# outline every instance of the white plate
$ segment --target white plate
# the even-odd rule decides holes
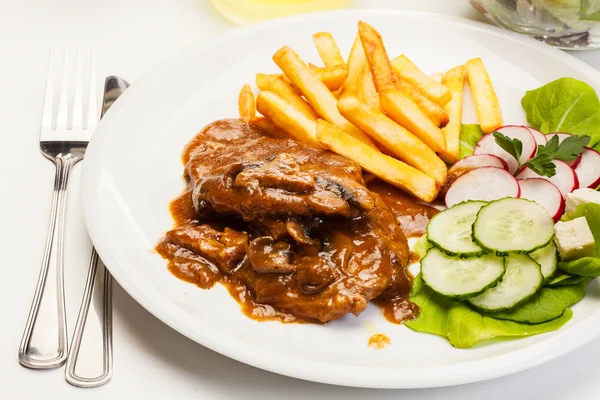
[[[588,66],[561,52],[527,38],[486,25],[448,17],[417,13],[361,10],[300,16],[247,27],[218,38],[210,44],[189,50],[153,70],[129,89],[103,119],[87,152],[83,175],[83,205],[86,223],[94,245],[116,279],[133,298],[167,324],[197,342],[232,358],[271,371],[304,379],[343,385],[386,388],[430,387],[478,381],[513,373],[542,363],[574,349],[600,335],[600,300],[598,285],[592,284],[589,291],[593,292],[574,308],[574,318],[558,332],[522,339],[483,345],[467,350],[453,349],[444,338],[412,332],[405,327],[388,323],[373,304],[358,318],[349,316],[327,325],[262,323],[246,318],[223,287],[216,285],[212,290],[203,290],[177,279],[167,271],[165,261],[152,250],[172,222],[168,209],[169,202],[184,188],[180,155],[185,144],[206,124],[216,119],[237,116],[237,95],[243,83],[254,81],[255,72],[277,72],[270,56],[282,45],[288,44],[308,61],[319,62],[311,37],[314,32],[325,30],[332,32],[346,55],[355,36],[357,20],[364,19],[380,30],[391,55],[405,53],[427,72],[443,71],[474,57],[481,57],[487,65],[499,96],[506,123],[525,123],[520,100],[526,90],[560,77],[574,76],[599,88],[600,74]],[[374,350],[366,344],[373,333],[382,333],[390,337],[392,343],[383,350]],[[467,95],[465,120],[475,122],[471,101]]]

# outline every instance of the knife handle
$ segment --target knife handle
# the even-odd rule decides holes
[[[67,359],[65,377],[68,383],[77,387],[88,388],[100,386],[106,384],[112,377],[113,356],[112,345],[112,278],[109,272],[99,260],[96,250],[92,249],[87,279],[69,354]],[[90,370],[97,371],[101,359],[102,363],[102,371],[99,375],[83,376],[76,373],[78,357],[80,353],[84,332],[90,340],[89,348],[98,352],[98,340],[102,337],[102,354],[92,357],[86,356],[86,362],[91,361],[96,363]],[[101,283],[103,288],[101,304],[93,305],[92,300],[94,296],[94,289],[100,287],[97,283]],[[97,282],[97,276],[102,276],[102,282]]]

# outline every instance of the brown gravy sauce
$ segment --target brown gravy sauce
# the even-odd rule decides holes
[[[429,205],[425,204],[394,187],[380,180],[375,180],[366,185],[370,190],[379,194],[392,211],[407,238],[414,238],[419,237],[426,233],[426,229],[430,219],[439,211],[435,208]],[[394,296],[381,296],[372,302],[381,308],[386,319],[390,322],[396,324],[400,324],[404,321],[415,319],[419,315],[419,310],[418,306],[407,299],[409,294],[402,290]],[[409,263],[413,263],[419,261],[419,257],[417,253],[410,251]]]
[[[156,248],[157,252],[164,258],[169,260],[168,269],[176,277],[205,289],[211,288],[216,282],[220,282],[240,305],[243,313],[248,317],[260,321],[278,321],[284,323],[299,323],[312,322],[278,310],[268,305],[256,303],[248,289],[233,276],[227,276],[221,273],[218,268],[199,255],[166,242],[161,242]],[[391,209],[407,237],[418,237],[425,233],[428,221],[438,210],[422,203],[397,189],[379,180],[374,180],[367,185],[370,190],[379,194]],[[400,324],[404,321],[413,319],[418,316],[418,307],[407,299],[411,287],[401,286],[393,289],[389,295],[382,295],[372,302],[382,308],[385,319],[395,324]],[[170,210],[176,225],[197,222],[190,192],[185,192],[170,204]],[[389,338],[382,334],[372,335],[368,345],[377,348],[382,348],[389,343]],[[418,254],[411,252],[410,263],[418,261]]]
[[[240,305],[242,312],[248,317],[260,321],[278,321],[284,323],[290,323],[309,322],[301,318],[278,310],[269,305],[256,303],[246,287],[233,276],[222,274],[216,266],[212,266],[210,262],[195,253],[180,248],[167,242],[161,242],[156,248],[157,252],[164,258],[169,260],[168,267],[169,271],[178,278],[204,289],[210,289],[216,282],[220,282]],[[187,191],[170,203],[170,211],[176,225],[195,222],[196,214],[193,206],[191,192]]]

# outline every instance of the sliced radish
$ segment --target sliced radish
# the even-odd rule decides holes
[[[506,162],[502,159],[494,155],[488,154],[482,154],[480,155],[476,155],[468,156],[462,159],[457,162],[449,169],[448,173],[451,174],[458,170],[467,169],[471,169],[488,166],[495,167],[508,170],[508,166]]]
[[[547,143],[548,139],[545,134],[538,130],[530,127],[527,127],[531,133],[533,135],[534,139],[538,145],[544,145]]]
[[[477,200],[490,201],[508,197],[519,197],[520,189],[516,179],[507,171],[503,169],[494,167],[482,167],[468,171],[453,182],[446,194],[445,199],[446,206],[450,207],[461,202],[469,200]]]
[[[549,140],[554,136],[558,136],[559,138],[559,143],[560,143],[565,139],[573,135],[563,132],[554,132],[546,135],[547,139]],[[573,168],[576,168],[580,162],[583,154],[579,154],[577,158],[572,161],[566,163]]]
[[[496,129],[500,132],[510,138],[514,138],[519,139],[522,143],[522,153],[520,161],[522,165],[524,163],[534,156],[537,150],[537,144],[531,132],[526,127],[522,126],[509,125]],[[486,135],[479,141],[474,150],[474,155],[487,154],[491,154],[503,159],[507,163],[509,172],[514,174],[518,168],[518,164],[516,160],[496,143],[493,133],[490,133]]]
[[[517,179],[538,178],[547,180],[554,184],[560,191],[564,198],[569,193],[578,188],[579,184],[577,176],[574,171],[566,162],[559,160],[553,160],[553,162],[556,167],[556,174],[551,177],[540,176],[529,168],[526,168],[517,175]]]
[[[521,192],[519,197],[534,201],[544,207],[556,222],[560,219],[564,211],[565,205],[565,201],[559,189],[552,183],[546,179],[538,178],[530,178],[526,179],[518,180]]]
[[[549,140],[554,136],[558,136],[559,138],[559,143],[563,141],[565,139],[573,135],[570,134],[565,132],[553,132],[551,133],[546,134],[547,140]]]
[[[582,154],[581,161],[575,169],[576,176],[579,180],[579,187],[584,188],[590,188],[594,189],[600,185],[600,152],[590,148],[585,148]]]

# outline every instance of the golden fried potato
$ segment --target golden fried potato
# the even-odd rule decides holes
[[[444,73],[438,72],[429,75],[429,78],[438,83],[443,84]]]
[[[313,35],[313,41],[321,58],[323,62],[327,67],[339,65],[344,65],[345,63],[339,48],[332,35],[328,32],[318,32]]]
[[[440,187],[433,179],[409,165],[381,153],[350,136],[336,127],[320,119],[317,123],[317,140],[325,147],[356,162],[365,170],[385,181],[397,187],[414,195],[424,201],[431,202],[436,198]]]
[[[471,89],[480,126],[483,132],[488,133],[493,131],[503,125],[502,117],[498,99],[495,90],[484,65],[480,58],[475,58],[466,62],[465,66],[468,79]]]
[[[396,79],[387,53],[380,34],[370,25],[363,21],[359,21],[358,26],[359,34],[363,48],[376,89],[378,93],[387,90],[396,88]]]
[[[425,74],[404,55],[400,55],[393,60],[391,62],[393,70],[397,77],[410,83],[420,90],[429,98],[438,104],[442,106],[451,100],[451,92],[442,84],[435,81]]]
[[[256,113],[255,98],[252,90],[249,84],[246,83],[242,88],[239,94],[238,99],[238,108],[240,117],[243,121],[248,122],[255,117]]]
[[[440,154],[446,152],[446,146],[445,139],[442,132],[414,102],[397,89],[383,91],[380,95],[381,106],[387,116],[405,128],[420,139],[431,149],[435,152]]]
[[[336,91],[340,89],[346,79],[348,72],[348,68],[344,65],[337,65],[323,68],[319,67],[309,64],[309,67],[319,80],[321,80],[330,91]]]
[[[448,157],[442,157],[447,163],[456,163],[459,159],[460,134],[462,125],[462,113],[463,95],[465,79],[465,67],[463,65],[452,68],[445,73],[443,83],[451,91],[452,98],[444,107],[450,118],[449,123],[441,130],[445,138]]]
[[[263,91],[258,94],[256,105],[259,112],[272,123],[287,134],[290,137],[301,142],[320,149],[321,147],[316,139],[316,118],[310,118],[305,114],[297,109],[288,101],[274,92]]]
[[[347,65],[348,71],[346,79],[343,84],[341,89],[340,98],[346,96],[357,97],[359,92],[359,80],[363,70],[367,67],[366,60],[362,47],[362,43],[357,35],[354,42],[349,56]]]
[[[305,113],[308,118],[316,119],[317,115],[309,104],[303,99],[299,93],[290,86],[283,76],[272,74],[257,74],[256,79],[257,86],[262,90],[276,93],[288,101],[301,112]]]
[[[380,98],[374,85],[374,83],[368,68],[364,68],[363,72],[360,79],[360,90],[359,88],[360,97],[364,102],[373,107],[381,110]]]
[[[289,46],[284,46],[274,54],[273,59],[286,76],[299,88],[308,102],[319,116],[328,122],[334,125],[372,147],[376,147],[372,140],[363,132],[342,116],[338,110],[337,105],[338,101],[328,88],[318,78],[309,68],[303,60]]]
[[[408,97],[423,110],[426,115],[440,128],[446,126],[449,120],[449,117],[446,111],[438,104],[432,101],[426,96],[415,86],[402,79],[398,79],[397,84],[398,89],[405,95]]]
[[[377,109],[366,104],[355,98],[347,97],[338,101],[338,107],[343,116],[384,146],[386,150],[390,152],[401,160],[423,172],[434,179],[441,186],[446,181],[447,169],[445,163],[421,140]]]

